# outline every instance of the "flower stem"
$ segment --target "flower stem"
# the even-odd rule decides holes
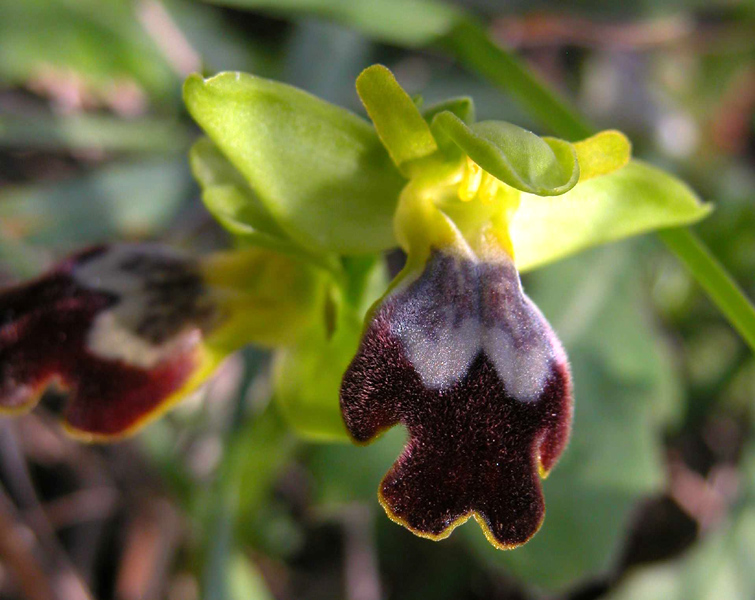
[[[685,227],[657,231],[658,236],[689,270],[749,346],[755,351],[755,309],[741,289],[726,270],[694,233]]]
[[[570,140],[578,140],[592,135],[596,131],[568,101],[561,97],[514,55],[494,43],[481,25],[471,20],[465,20],[457,25],[446,37],[445,44],[461,64],[478,73],[511,95],[541,123],[555,134]],[[727,271],[717,260],[699,238],[689,228],[681,227],[657,232],[658,236],[688,269],[693,276],[748,345],[755,351],[755,307]]]
[[[445,45],[462,65],[484,77],[514,97],[538,121],[543,124],[557,136],[573,141],[588,137],[595,132],[595,128],[584,119],[575,108],[553,90],[520,59],[493,42],[481,25],[471,20],[463,20],[457,24],[445,38]]]

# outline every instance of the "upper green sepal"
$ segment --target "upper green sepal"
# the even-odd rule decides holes
[[[609,174],[582,181],[570,191],[557,197],[545,198],[522,193],[519,207],[511,222],[510,231],[518,269],[524,272],[590,247],[658,229],[679,226],[699,221],[710,213],[712,206],[703,202],[688,186],[674,176],[638,160],[634,160],[625,166]]]
[[[403,182],[370,124],[352,113],[290,86],[243,73],[223,73],[205,80],[199,75],[191,75],[184,84],[184,97],[188,110],[222,153],[240,172],[270,216],[288,237],[312,252],[330,251],[345,254],[356,254],[381,251],[395,245],[392,230],[392,217]],[[245,223],[256,228],[260,223]]]

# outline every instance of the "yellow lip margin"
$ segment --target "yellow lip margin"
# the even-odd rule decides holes
[[[390,520],[404,527],[417,536],[435,541],[439,541],[448,538],[457,527],[467,522],[470,517],[474,517],[480,527],[488,542],[497,549],[502,550],[511,550],[521,546],[528,542],[540,530],[545,518],[545,510],[535,529],[529,537],[520,543],[506,545],[499,542],[495,537],[487,524],[479,512],[472,510],[453,521],[439,534],[434,534],[422,531],[414,528],[394,513],[388,505],[382,494],[382,487],[385,477],[381,482],[378,492],[378,499],[386,514]]]
[[[200,354],[199,361],[199,366],[183,386],[168,396],[153,410],[145,414],[125,429],[115,434],[94,433],[79,429],[73,426],[65,419],[63,423],[64,432],[72,438],[85,443],[111,443],[121,441],[134,435],[140,430],[163,415],[175,406],[188,395],[200,387],[210,376],[222,361],[224,356],[218,353],[213,352],[201,343],[196,351]]]

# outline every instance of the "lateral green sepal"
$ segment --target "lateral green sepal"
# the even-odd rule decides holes
[[[280,228],[294,241],[313,252],[327,251],[342,254],[357,254],[382,251],[395,245],[392,230],[392,217],[403,180],[393,165],[370,124],[347,110],[328,103],[294,87],[242,73],[223,73],[205,80],[199,75],[191,75],[184,84],[184,97],[188,110],[222,153],[240,173]]]
[[[587,248],[658,229],[689,224],[701,220],[711,212],[712,206],[704,202],[681,180],[642,161],[632,160],[627,166],[608,174],[581,182],[572,190],[558,197],[546,198],[522,193],[520,205],[510,224],[511,239],[516,252],[516,263],[519,271],[525,271],[562,258]]]

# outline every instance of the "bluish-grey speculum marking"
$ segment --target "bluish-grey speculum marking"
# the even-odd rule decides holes
[[[391,320],[391,332],[401,340],[411,362],[428,388],[443,388],[453,385],[465,374],[475,357],[482,352],[490,359],[510,394],[519,400],[532,401],[540,394],[551,370],[551,364],[562,351],[549,326],[537,308],[522,291],[518,274],[512,262],[506,259],[493,263],[483,262],[436,251],[421,277],[403,293]]]

